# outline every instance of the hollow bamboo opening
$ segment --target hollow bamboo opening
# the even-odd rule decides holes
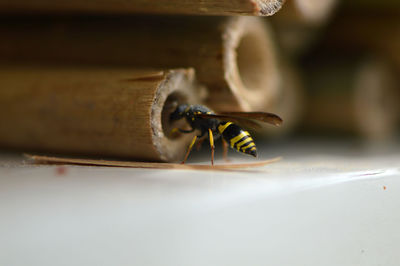
[[[269,105],[271,101],[277,94],[280,81],[280,75],[275,52],[275,48],[268,27],[258,20],[248,18],[248,19],[236,21],[237,25],[231,25],[225,35],[224,50],[224,62],[225,78],[233,94],[237,100],[241,109],[247,111],[264,110]]]

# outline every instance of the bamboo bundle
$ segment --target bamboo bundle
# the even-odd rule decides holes
[[[204,0],[200,1],[196,0],[111,0],[104,1],[92,0],[81,1],[75,0],[61,0],[57,1],[45,0],[37,0],[33,1],[27,0],[0,0],[0,12],[7,13],[35,12],[42,13],[48,12],[49,13],[97,13],[119,14],[123,13],[128,14],[134,13],[163,14],[185,14],[226,15],[245,15],[268,16],[272,15],[278,11],[283,4],[284,0]]]
[[[309,88],[307,106],[304,117],[303,125],[304,129],[314,132],[322,132],[334,135],[340,133],[360,136],[370,140],[386,140],[395,136],[399,120],[400,95],[397,87],[398,81],[390,64],[382,59],[373,59],[367,60],[363,59],[338,61],[331,58],[331,60],[317,63],[307,69],[308,79],[307,87]]]
[[[111,68],[55,67],[51,68],[37,67],[8,67],[0,67],[0,146],[8,148],[63,153],[121,157],[140,160],[159,161],[180,161],[192,137],[187,135],[172,139],[168,137],[170,130],[169,115],[174,109],[174,102],[182,103],[198,101],[198,86],[195,82],[193,70],[144,71],[125,68]]]
[[[208,86],[211,92],[206,104],[219,111],[233,111],[238,110],[253,111],[268,111],[268,105],[277,94],[281,77],[276,63],[274,43],[267,26],[259,18],[243,17],[219,18],[184,18],[160,17],[156,18],[140,17],[139,18],[105,19],[56,19],[50,20],[17,22],[13,20],[3,22],[0,26],[0,33],[4,41],[0,45],[0,59],[4,62],[38,62],[94,64],[111,65],[109,64],[159,68],[194,67],[200,82]]]

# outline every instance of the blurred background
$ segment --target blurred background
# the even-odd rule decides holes
[[[269,17],[245,17],[176,15],[164,16],[130,13],[130,1],[117,2],[109,13],[103,8],[90,12],[86,2],[69,2],[65,6],[49,1],[0,1],[0,245],[0,265],[333,265],[399,265],[400,233],[400,144],[400,0],[288,0],[277,13]],[[251,111],[261,110],[279,114],[285,121],[281,128],[266,127],[260,132],[254,132],[260,160],[283,156],[281,161],[267,166],[240,170],[210,171],[94,167],[71,165],[34,164],[22,156],[22,152],[124,159],[135,160],[154,146],[139,138],[154,133],[148,113],[154,114],[152,94],[145,94],[160,84],[174,79],[176,72],[166,77],[158,72],[131,80],[117,74],[119,68],[132,67],[194,67],[203,94],[196,99],[218,111],[229,109]],[[205,142],[202,152],[192,151],[188,164],[209,164],[210,152]],[[123,96],[117,98],[113,91],[97,94],[86,88],[101,87],[102,81]],[[187,71],[181,91],[194,89],[193,72]],[[248,162],[252,159],[231,150],[229,155],[236,162]],[[148,109],[135,107],[134,101],[123,101],[125,96],[148,103]],[[122,81],[147,89],[136,95]],[[216,164],[223,164],[220,147],[217,143]],[[233,72],[224,72],[231,62],[239,62]],[[181,154],[186,151],[188,138],[182,147]],[[135,125],[136,117],[146,117]],[[160,160],[160,156],[152,155],[151,160]],[[241,43],[241,36],[251,37]],[[128,152],[136,147],[134,156]],[[108,71],[96,72],[98,67]],[[170,148],[177,144],[168,141]]]
[[[293,62],[300,77],[301,86],[298,86],[301,91],[301,113],[295,130],[296,134],[329,138],[361,140],[365,143],[380,143],[396,141],[399,135],[399,61],[398,57],[400,25],[398,14],[400,10],[398,1],[331,1],[332,3],[323,16],[313,20],[309,20],[298,18],[290,20],[284,17],[285,8],[272,19],[278,38],[278,42],[283,51]]]

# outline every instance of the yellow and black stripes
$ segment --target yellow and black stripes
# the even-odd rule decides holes
[[[231,122],[223,122],[218,125],[218,130],[221,135],[223,134],[223,133],[226,129],[226,128],[232,124],[234,123]]]
[[[238,126],[231,122],[221,122],[218,127],[219,132],[232,148],[240,152],[251,155],[256,156],[256,147],[254,142],[252,138],[249,133],[250,132],[245,131]]]
[[[195,105],[181,104],[169,115],[169,120],[171,124],[180,119],[185,119],[190,129],[182,129],[176,128],[171,131],[171,134],[178,132],[187,133],[196,132],[196,136],[194,136],[192,141],[189,146],[182,163],[185,163],[193,147],[197,141],[201,142],[208,137],[211,149],[211,162],[213,165],[214,157],[214,141],[221,137],[222,137],[224,145],[224,156],[226,159],[226,153],[228,146],[242,153],[251,155],[255,157],[257,156],[256,146],[250,134],[229,120],[230,118],[234,121],[237,121],[240,116],[235,117],[235,116],[213,114],[215,113],[207,107],[202,105]],[[222,121],[219,119],[225,119],[225,117],[228,121]],[[247,118],[247,116],[243,116],[243,118]]]

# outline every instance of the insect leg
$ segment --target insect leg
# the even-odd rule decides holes
[[[225,141],[226,140],[222,138],[223,150],[223,157],[224,161],[227,161],[225,162],[229,161],[228,156],[228,148],[229,144]]]
[[[209,130],[209,138],[211,150],[211,164],[214,165],[214,149],[215,149],[214,145],[214,141],[213,134],[211,129],[207,129]]]
[[[188,149],[184,159],[181,163],[182,164],[184,164],[186,161],[189,155],[191,150],[197,139],[197,135],[196,137],[195,135]]]

